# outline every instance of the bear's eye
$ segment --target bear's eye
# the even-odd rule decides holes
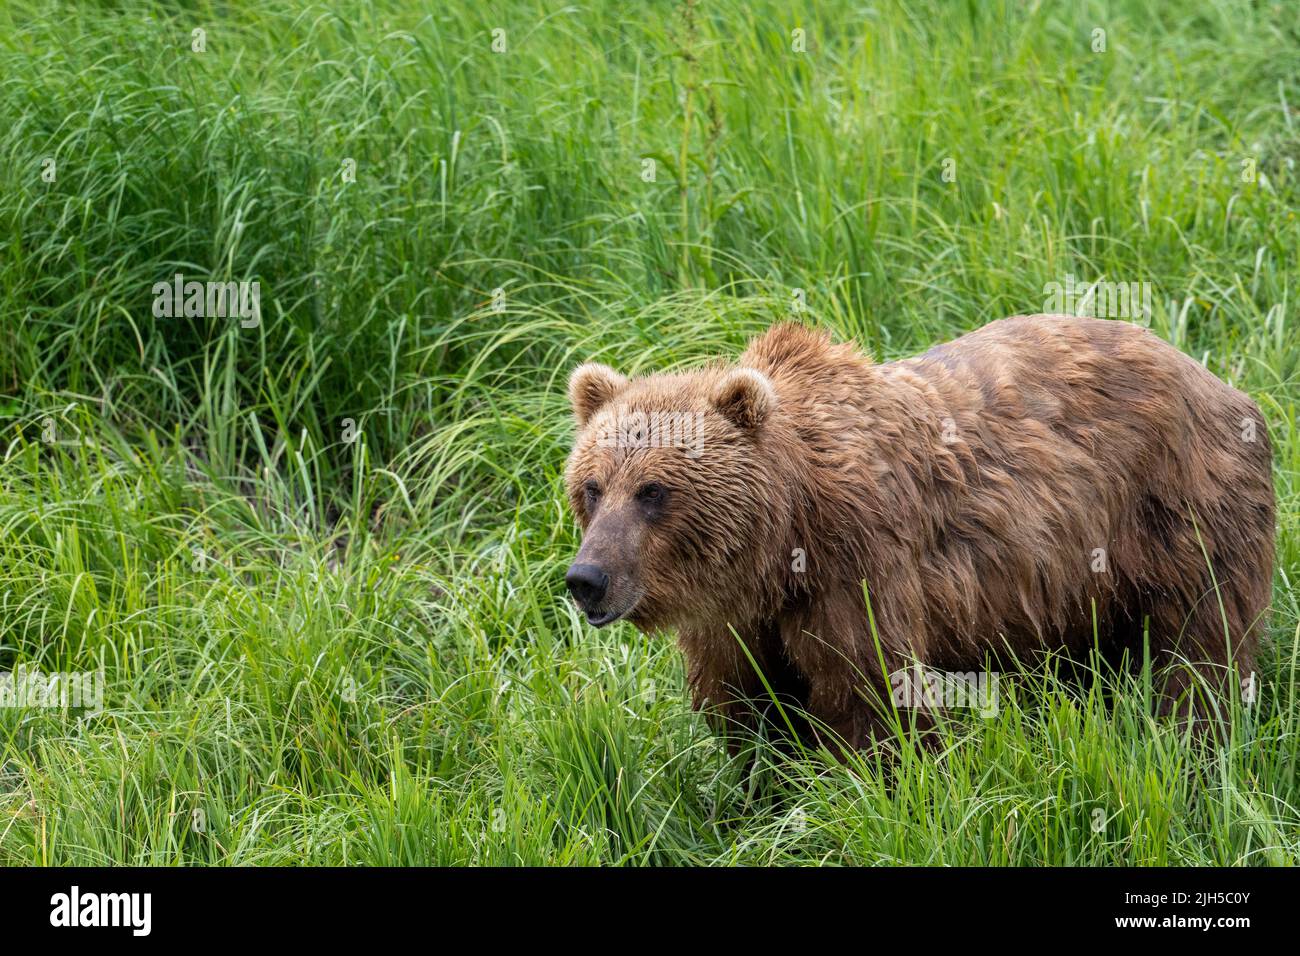
[[[598,484],[594,481],[589,480],[584,485],[584,493],[586,498],[589,503],[594,503],[600,500],[601,490]]]
[[[657,483],[652,482],[642,486],[637,493],[637,498],[643,502],[652,503],[659,503],[664,497],[665,493],[663,487]]]

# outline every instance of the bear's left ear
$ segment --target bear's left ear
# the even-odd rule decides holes
[[[626,378],[608,366],[593,362],[583,364],[574,370],[568,382],[568,395],[579,428],[584,427],[589,419],[615,396],[629,382]]]
[[[713,393],[712,402],[715,408],[734,424],[744,431],[754,431],[764,423],[777,405],[776,393],[769,379],[758,370],[747,368],[736,368],[727,373],[718,384]]]

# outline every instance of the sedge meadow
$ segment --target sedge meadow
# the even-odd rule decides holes
[[[471,2],[205,3],[13,1],[0,6],[0,670],[95,676],[103,707],[0,707],[0,864],[579,864],[1280,865],[1300,860],[1300,601],[1300,321],[1300,25],[1293,4],[1241,0],[909,2]],[[594,358],[633,374],[737,355],[747,338],[792,313],[890,360],[1008,315],[1036,311],[1066,282],[1140,284],[1144,324],[1256,400],[1270,426],[1278,507],[1278,560],[1271,625],[1253,702],[1231,708],[1225,742],[1205,757],[1153,712],[1142,675],[1088,691],[1040,672],[1003,682],[997,713],[954,712],[941,747],[843,766],[822,753],[732,760],[690,706],[677,649],[623,624],[594,631],[564,594],[564,570],[579,540],[561,482],[573,426],[563,386],[574,365]],[[257,318],[155,310],[154,287],[180,276],[202,283],[260,283]]]

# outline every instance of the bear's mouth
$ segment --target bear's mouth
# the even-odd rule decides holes
[[[595,628],[601,628],[609,625],[619,620],[627,620],[637,623],[638,612],[643,606],[644,589],[634,588],[631,594],[618,594],[612,598],[623,605],[620,610],[609,609],[607,604],[602,608],[586,609],[579,606],[583,612],[588,623]]]

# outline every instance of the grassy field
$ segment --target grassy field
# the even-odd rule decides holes
[[[103,711],[0,707],[0,864],[1284,864],[1300,860],[1300,604],[1292,584],[1300,570],[1300,219],[1300,29],[1292,4],[1228,0],[1105,3],[777,0],[378,3],[11,3],[0,6],[0,669],[103,673]],[[575,363],[595,357],[630,373],[681,366],[726,353],[791,310],[888,360],[1005,315],[1043,310],[1046,285],[1066,278],[1150,283],[1153,329],[1256,398],[1271,425],[1280,513],[1275,611],[1258,702],[1234,713],[1229,741],[1205,759],[1149,713],[1138,681],[1109,702],[1043,677],[1014,687],[995,718],[956,714],[943,749],[845,768],[823,755],[731,761],[689,707],[676,647],[621,625],[594,632],[568,603],[561,578],[578,538],[562,496],[561,470],[573,431],[563,383]],[[186,279],[259,282],[258,317],[156,316],[154,285]]]

